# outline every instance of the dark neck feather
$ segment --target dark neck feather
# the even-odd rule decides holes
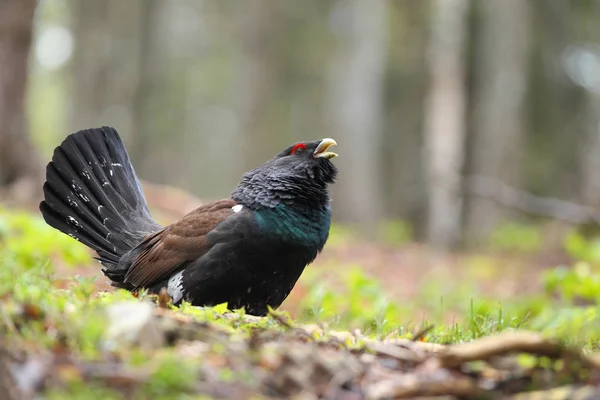
[[[304,208],[308,207],[321,209],[327,206],[329,202],[329,194],[326,182],[315,179],[309,179],[293,176],[262,176],[247,174],[243,178],[239,185],[234,191],[232,195],[232,199],[243,205],[255,210],[263,208],[273,208],[279,205],[298,206]]]
[[[303,208],[309,208],[322,209],[329,204],[328,184],[334,183],[337,173],[337,168],[327,159],[302,159],[298,162],[294,159],[277,156],[264,164],[244,174],[239,184],[232,194],[232,199],[245,206],[255,210],[266,208],[272,208],[282,205]]]

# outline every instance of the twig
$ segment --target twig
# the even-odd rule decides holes
[[[315,341],[314,337],[304,329],[296,327],[290,320],[289,318],[285,318],[284,315],[277,312],[269,307],[268,314],[283,326],[289,330],[299,334],[305,338],[310,341]]]
[[[429,325],[424,328],[423,328],[415,333],[412,338],[411,341],[415,342],[419,340],[432,330],[434,327],[434,325]]]
[[[422,378],[417,376],[415,373],[405,374],[404,379],[388,379],[378,382],[367,388],[367,398],[374,399],[413,399],[420,396],[422,397],[449,396],[464,398],[475,398],[484,391],[472,378],[465,376],[456,376],[451,379],[442,379]]]
[[[478,175],[471,175],[464,178],[465,187],[465,191],[469,194],[484,198],[495,202],[503,206],[519,210],[523,212],[551,218],[571,223],[578,224],[593,222],[600,223],[600,212],[593,207],[581,205],[573,202],[560,199],[537,196],[529,192],[510,186],[499,180],[494,178]]]
[[[393,358],[400,361],[406,362],[419,363],[423,361],[424,357],[413,350],[391,344],[385,344],[378,342],[368,343],[369,348],[378,355]]]
[[[288,318],[284,318],[284,316],[270,308],[269,307],[268,314],[278,322],[285,327],[289,329],[295,329],[295,328],[289,320]]]
[[[553,357],[558,357],[564,353],[565,349],[558,341],[545,338],[540,334],[532,332],[510,332],[482,338],[476,341],[460,344],[447,348],[438,355],[442,366],[449,368],[456,367],[466,362],[478,360],[485,360],[495,356],[516,352],[528,353]]]
[[[545,390],[539,390],[528,392],[515,394],[513,398],[516,400],[552,400],[575,399],[589,399],[600,398],[600,389],[597,388],[591,385],[568,385]]]

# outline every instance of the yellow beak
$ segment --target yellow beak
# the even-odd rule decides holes
[[[339,156],[335,153],[326,151],[333,146],[338,144],[334,139],[328,138],[324,138],[319,144],[312,155],[316,158],[324,158],[329,159]]]

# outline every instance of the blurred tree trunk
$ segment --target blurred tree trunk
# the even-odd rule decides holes
[[[99,119],[99,115],[103,110],[104,97],[103,92],[106,84],[103,72],[109,50],[111,32],[106,28],[107,22],[106,17],[109,1],[73,0],[73,24],[74,50],[71,64],[73,81],[72,87],[70,125],[72,131],[97,126]],[[94,52],[89,49],[96,49]]]
[[[161,183],[172,181],[169,177],[170,172],[179,168],[184,158],[175,156],[182,141],[172,142],[168,148],[164,149],[163,142],[173,139],[169,136],[173,131],[182,134],[184,119],[174,113],[185,109],[173,100],[184,99],[183,94],[172,95],[181,87],[167,84],[169,77],[164,67],[164,46],[171,38],[165,33],[164,24],[169,22],[166,8],[175,3],[156,0],[107,0],[103,1],[89,0],[73,0],[75,48],[71,65],[73,80],[72,86],[71,131],[91,127],[113,125],[121,134],[140,177],[151,176],[153,181]],[[167,164],[172,165],[172,169],[163,168]],[[159,87],[161,94],[156,95]]]
[[[386,57],[386,2],[382,0],[339,0],[335,6],[332,22],[333,28],[339,39],[332,66],[330,97],[333,136],[339,143],[340,158],[334,161],[340,167],[339,185],[335,185],[336,193],[334,210],[343,221],[360,223],[363,228],[372,232],[383,213],[383,201],[382,162],[381,158],[383,81]]]
[[[241,29],[242,33],[242,45],[238,70],[238,80],[235,103],[237,109],[242,153],[240,152],[241,170],[246,171],[256,167],[280,151],[279,144],[271,138],[275,135],[280,135],[284,132],[273,133],[273,125],[269,126],[268,113],[277,85],[280,65],[278,47],[278,40],[281,35],[280,31],[282,27],[281,2],[277,0],[256,0],[245,3],[245,7],[241,7],[242,13]]]
[[[73,76],[71,119],[71,130],[75,130],[109,124],[114,126],[129,140],[133,132],[137,132],[134,111],[140,80],[140,70],[143,64],[142,53],[146,48],[141,44],[144,40],[144,22],[147,15],[146,10],[153,5],[155,1],[133,0],[129,1],[113,0],[98,1],[94,0],[77,0],[73,2],[74,10],[74,27],[75,49],[72,62]]]
[[[586,111],[587,119],[584,124],[586,130],[584,138],[580,154],[581,186],[581,197],[584,204],[596,207],[600,206],[600,94],[592,91],[588,91],[587,96],[587,109]]]
[[[596,80],[594,84],[583,85],[583,91],[585,92],[582,116],[578,115],[581,120],[581,125],[583,132],[583,138],[580,142],[580,148],[577,154],[579,163],[580,185],[579,193],[581,201],[585,204],[600,209],[600,83]],[[591,43],[596,42],[600,31],[596,22],[598,13],[600,9],[600,4],[596,3],[579,5],[584,18],[577,18],[574,22],[582,25],[580,41]],[[599,73],[598,64],[600,57],[600,52],[597,46],[588,45],[581,49],[587,53],[587,62],[584,62],[583,57],[579,56],[579,73],[597,77]],[[583,64],[591,66],[584,69]],[[564,7],[556,11],[563,11]]]
[[[393,39],[393,44],[388,44],[388,60],[386,70],[384,100],[385,105],[384,116],[385,131],[381,156],[384,161],[383,168],[386,218],[407,221],[415,227],[414,238],[423,239],[426,207],[425,175],[423,158],[425,154],[423,150],[423,105],[430,78],[424,72],[430,17],[430,1],[412,2],[388,2],[389,28],[389,37]]]
[[[521,0],[503,0],[476,2],[480,12],[480,21],[477,46],[476,90],[474,97],[473,134],[471,166],[471,173],[498,179],[508,184],[517,186],[521,165],[523,122],[522,114],[528,83],[528,76],[530,33],[529,1]],[[471,239],[482,238],[489,234],[501,219],[504,211],[493,201],[474,198],[469,206],[468,225],[468,234]]]
[[[457,244],[461,235],[461,212],[462,206],[461,183],[461,170],[464,158],[465,116],[465,108],[466,96],[464,63],[465,55],[465,42],[468,6],[468,0],[435,0],[435,14],[432,24],[428,54],[430,85],[425,112],[425,152],[424,156],[427,172],[428,202],[428,227],[427,232],[430,243],[443,248],[449,248]]]
[[[28,76],[28,59],[31,42],[34,13],[37,2],[33,0],[0,0],[0,187],[28,181],[34,184],[38,184],[37,179],[41,177],[41,165],[30,141],[25,105],[25,98]],[[28,195],[32,195],[33,185],[19,186],[28,191]]]
[[[138,9],[139,15],[139,23],[136,43],[138,48],[136,70],[132,72],[132,94],[131,103],[132,123],[130,135],[130,141],[132,145],[130,154],[133,161],[138,163],[143,171],[147,172],[152,167],[152,163],[148,148],[152,146],[149,136],[153,136],[159,133],[162,127],[159,120],[161,116],[159,102],[161,98],[160,94],[156,93],[161,70],[164,62],[160,55],[160,46],[157,36],[161,33],[158,28],[160,20],[159,16],[166,4],[157,0],[143,0],[143,6]]]

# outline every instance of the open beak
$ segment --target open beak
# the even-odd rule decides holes
[[[319,144],[312,155],[316,158],[324,158],[329,159],[339,156],[336,153],[327,151],[331,146],[337,145],[336,141],[330,138],[324,138]]]

